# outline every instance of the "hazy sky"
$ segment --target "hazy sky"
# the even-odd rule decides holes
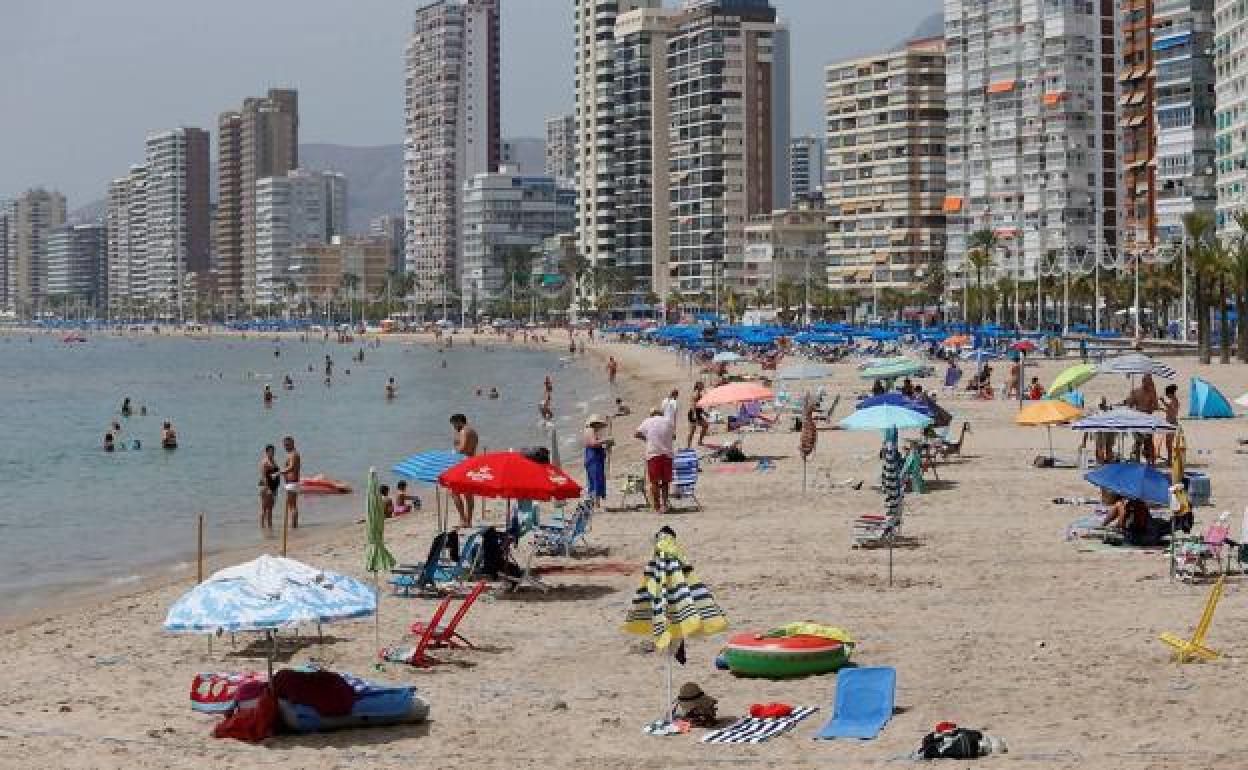
[[[0,0],[0,161],[0,198],[39,184],[64,191],[71,209],[104,195],[108,180],[123,174],[130,163],[141,161],[145,134],[181,125],[215,129],[216,114],[273,85],[294,86],[300,91],[301,141],[364,145],[402,142],[403,46],[417,0]],[[772,0],[792,26],[793,132],[820,132],[823,64],[890,45],[906,37],[924,17],[941,9],[941,0]],[[572,0],[503,0],[503,136],[541,136],[544,116],[572,110]]]

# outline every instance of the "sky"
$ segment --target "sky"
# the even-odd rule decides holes
[[[66,193],[71,209],[103,196],[108,182],[142,159],[145,135],[185,124],[215,131],[216,115],[273,86],[296,87],[300,93],[301,141],[365,146],[401,143],[403,127],[403,49],[414,10],[425,3],[417,0],[0,0],[0,199],[39,184]],[[906,38],[923,18],[940,10],[943,0],[772,0],[792,29],[792,132],[822,133],[822,69],[827,63],[889,47]],[[544,136],[544,118],[572,111],[572,0],[503,0],[503,136]]]

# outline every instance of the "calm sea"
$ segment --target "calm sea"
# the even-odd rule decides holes
[[[258,543],[256,467],[264,444],[280,445],[283,435],[294,436],[303,455],[304,475],[324,474],[362,488],[370,465],[392,484],[388,468],[410,453],[450,447],[449,414],[461,410],[477,425],[484,447],[502,449],[544,443],[536,409],[545,373],[554,375],[564,460],[576,468],[575,428],[586,411],[608,408],[607,388],[597,369],[545,352],[470,345],[462,336],[443,354],[426,345],[391,342],[366,350],[363,364],[350,359],[360,346],[263,338],[201,340],[93,335],[87,343],[67,344],[52,336],[0,336],[0,605],[0,614],[31,609],[59,589],[122,583],[187,567],[194,559],[196,514],[204,511],[209,551]],[[358,493],[349,497],[302,497],[301,523],[315,529],[358,519],[363,507]],[[126,440],[140,439],[143,449],[105,453],[99,447],[112,420],[120,420]],[[175,452],[158,448],[161,422],[172,419],[181,444]],[[384,400],[384,383],[393,375],[400,385],[398,399]],[[323,385],[324,356],[334,359],[332,386]],[[131,397],[135,415],[125,420],[118,412],[124,396]],[[271,408],[263,407],[261,393],[270,382],[277,397]],[[477,398],[476,388],[498,387],[500,399]],[[291,392],[279,387],[286,373],[297,383]],[[274,517],[280,528],[281,502]]]

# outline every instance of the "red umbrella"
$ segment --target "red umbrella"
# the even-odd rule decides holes
[[[438,478],[440,484],[455,493],[482,497],[530,500],[574,499],[581,495],[581,487],[559,467],[535,462],[519,452],[494,452],[471,457],[442,473]]]
[[[1013,343],[1010,347],[1011,350],[1019,351],[1029,353],[1037,350],[1037,346],[1030,340],[1024,340]]]

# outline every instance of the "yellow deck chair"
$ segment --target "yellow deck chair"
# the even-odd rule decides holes
[[[1220,576],[1214,585],[1206,602],[1200,619],[1190,641],[1169,633],[1162,633],[1158,638],[1173,649],[1173,655],[1176,662],[1183,663],[1196,659],[1209,661],[1217,658],[1220,653],[1204,645],[1204,641],[1212,621],[1215,610],[1223,591],[1224,576]]]

